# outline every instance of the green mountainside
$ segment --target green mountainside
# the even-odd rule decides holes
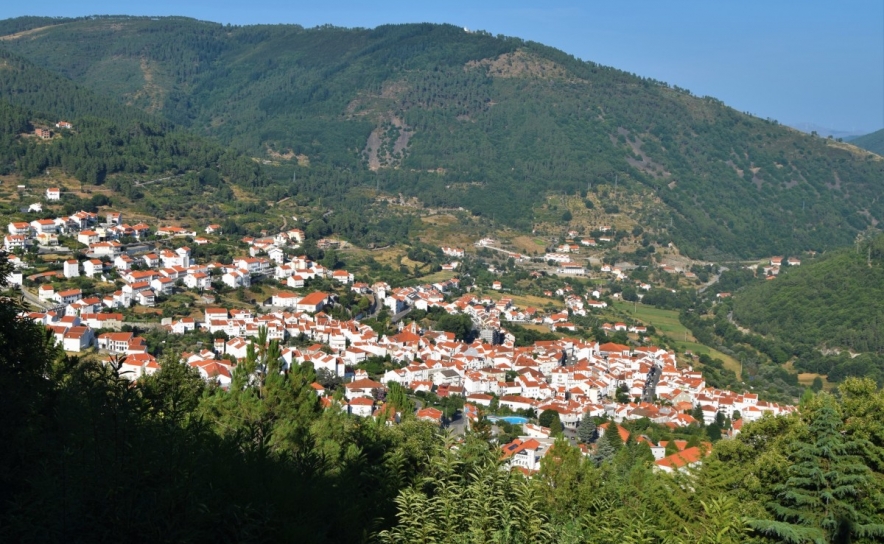
[[[104,193],[99,186],[112,188],[114,204],[156,218],[211,218],[222,220],[247,211],[248,207],[236,202],[232,188],[237,186],[254,192],[269,183],[268,175],[253,160],[208,138],[175,128],[172,123],[99,94],[4,50],[0,52],[0,175],[18,174],[27,178],[41,177],[49,169],[56,169],[79,182],[79,195],[73,190],[65,196],[66,210],[84,206],[89,193]],[[51,128],[54,137],[47,140],[34,137],[35,128]],[[157,178],[168,180],[162,185],[143,186],[140,182]],[[55,124],[62,119],[71,122],[73,129],[56,128]]]
[[[884,129],[855,138],[849,141],[851,144],[880,155],[884,155]]]
[[[820,139],[735,111],[714,98],[696,98],[685,90],[578,59],[540,44],[442,25],[423,24],[382,26],[374,29],[306,28],[290,25],[233,27],[181,18],[104,17],[75,20],[19,19],[0,22],[1,46],[97,91],[262,158],[282,162],[288,173],[274,174],[280,181],[297,172],[297,183],[281,184],[277,194],[332,205],[364,187],[415,196],[431,207],[461,207],[505,225],[528,229],[537,222],[543,194],[596,192],[604,200],[614,186],[633,193],[653,191],[663,203],[659,211],[643,219],[646,228],[664,231],[689,255],[710,258],[742,257],[825,249],[851,243],[856,233],[884,216],[884,203],[879,201],[884,160],[850,145]]]
[[[801,371],[827,374],[834,380],[853,375],[874,376],[879,382],[884,381],[884,237],[858,242],[855,247],[836,251],[812,261],[805,261],[800,267],[790,267],[775,280],[751,284],[736,294],[733,303],[733,316],[738,323],[790,345],[787,349],[798,356],[794,366]],[[829,353],[844,351],[839,355],[823,356],[822,347]],[[851,358],[846,351],[861,355]]]

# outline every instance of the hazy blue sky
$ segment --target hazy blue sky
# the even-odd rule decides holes
[[[29,15],[147,14],[152,15],[182,15],[230,24],[295,23],[308,27],[329,23],[340,26],[372,27],[386,23],[417,22],[443,22],[531,40],[554,46],[585,60],[591,60],[690,89],[694,94],[716,96],[737,109],[790,124],[809,123],[838,130],[872,131],[884,127],[884,2],[880,0],[738,0],[734,1],[708,0],[609,0],[604,2],[552,0],[542,2],[486,0],[436,2],[416,0],[367,1],[351,0],[325,0],[305,2],[278,0],[159,0],[133,2],[98,0],[43,0],[36,2],[2,1],[0,18]]]

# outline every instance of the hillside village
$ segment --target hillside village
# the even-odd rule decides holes
[[[272,5],[273,22],[219,22],[211,6],[189,16],[21,16],[0,21],[0,338],[0,401],[7,420],[0,433],[0,542],[40,541],[184,541],[621,543],[864,542],[884,537],[884,235],[880,234],[882,157],[849,142],[731,107],[717,98],[522,38],[431,21],[415,24],[401,5],[389,25],[374,5],[369,26],[290,24],[304,12]],[[670,29],[698,13],[610,7],[603,15],[606,27]],[[802,15],[859,38],[873,30],[845,18],[833,7]],[[782,36],[781,25],[741,25],[737,50],[749,32],[765,44]],[[719,55],[726,32],[705,33],[690,50]],[[794,19],[788,10],[740,10],[746,21]],[[821,66],[839,56],[803,48],[796,55]],[[685,62],[661,40],[658,48],[668,69]],[[557,13],[540,8],[526,15],[549,28]],[[769,60],[802,71],[783,46]],[[758,65],[749,46],[739,60]]]
[[[458,278],[418,286],[393,288],[385,282],[364,283],[345,270],[331,270],[297,253],[305,232],[295,228],[272,236],[243,238],[250,251],[228,263],[194,261],[189,246],[153,251],[138,243],[151,235],[169,239],[188,237],[196,245],[204,244],[221,226],[208,224],[202,233],[180,227],[127,224],[120,213],[110,212],[103,217],[82,211],[70,216],[10,223],[4,242],[7,250],[18,253],[32,245],[52,248],[64,234],[88,247],[85,260],[65,259],[60,270],[25,276],[27,267],[18,255],[9,255],[17,269],[8,280],[24,289],[25,279],[37,286],[36,297],[25,289],[30,301],[43,307],[27,316],[47,327],[64,350],[72,354],[97,349],[108,362],[120,361],[120,373],[133,381],[157,371],[161,365],[138,334],[121,330],[127,323],[122,311],[133,306],[153,307],[159,298],[183,289],[200,293],[206,306],[201,318],[187,316],[163,320],[163,328],[173,336],[202,330],[213,335],[213,345],[193,348],[180,354],[179,361],[196,368],[204,379],[226,389],[230,384],[238,362],[248,356],[249,346],[260,338],[280,343],[282,370],[306,363],[343,381],[343,396],[313,384],[325,407],[361,417],[385,418],[394,425],[403,415],[384,409],[384,391],[393,382],[414,393],[429,392],[441,398],[463,398],[462,431],[493,410],[533,415],[550,409],[558,413],[564,429],[575,431],[586,414],[616,423],[644,418],[671,428],[713,423],[719,418],[737,418],[732,432],[738,432],[742,422],[792,412],[793,406],[764,402],[754,393],[737,393],[708,387],[701,373],[678,361],[674,353],[654,346],[595,342],[565,337],[516,348],[516,338],[506,329],[510,324],[527,323],[565,332],[576,330],[570,319],[607,307],[597,290],[582,296],[568,287],[544,294],[564,300],[565,310],[548,312],[516,306],[511,299],[462,292]],[[305,289],[309,281],[323,277],[359,295],[371,295],[375,313],[382,307],[397,316],[413,310],[440,310],[449,315],[467,315],[479,335],[471,343],[456,339],[454,333],[423,329],[415,322],[400,321],[398,334],[380,334],[357,319],[337,320],[326,312],[336,304],[336,294]],[[530,473],[538,469],[541,458],[552,449],[551,429],[525,422],[522,437],[501,447],[509,465]],[[280,286],[272,297],[252,310],[214,307],[213,281],[233,289],[250,286],[256,280]],[[113,294],[98,298],[75,288],[56,289],[46,280],[72,280],[80,276],[123,284]],[[663,457],[665,445],[648,442],[662,470],[678,469],[700,461],[696,448]],[[584,275],[583,265],[572,263],[581,248],[567,244],[543,258],[555,262],[563,275]],[[383,358],[397,367],[373,378],[356,367],[370,358]],[[646,334],[646,327],[619,322],[603,324],[603,331]],[[417,417],[446,425],[452,422],[438,409],[427,407],[417,411]],[[620,280],[629,279],[619,268],[603,265],[600,271]],[[465,250],[446,246],[443,255],[462,260]],[[482,239],[476,247],[494,247],[494,240]],[[135,253],[119,241],[134,239]],[[57,189],[48,189],[46,199],[56,198]],[[499,291],[502,283],[494,281],[489,289]],[[520,260],[528,258],[510,251],[508,255]],[[652,286],[642,282],[637,286],[646,292]],[[460,262],[454,259],[448,266],[454,271]],[[297,337],[301,345],[289,345]]]

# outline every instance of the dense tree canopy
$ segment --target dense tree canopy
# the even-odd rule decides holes
[[[344,198],[366,187],[416,196],[432,207],[463,208],[499,223],[526,228],[534,224],[539,195],[551,193],[607,196],[614,185],[627,194],[651,191],[661,203],[646,219],[647,227],[664,230],[688,253],[708,257],[749,256],[828,248],[849,243],[857,232],[884,216],[876,183],[884,170],[881,158],[838,143],[813,137],[727,108],[720,101],[572,57],[541,44],[444,25],[385,25],[374,29],[304,28],[294,25],[232,27],[181,18],[109,17],[64,22],[29,18],[1,22],[8,34],[44,23],[50,27],[23,39],[6,40],[3,46],[71,79],[254,155],[280,161],[278,198],[294,195],[340,207]],[[604,202],[605,210],[617,214],[617,202]],[[567,223],[570,210],[551,219]],[[64,53],[76,45],[76,60]],[[78,106],[80,116],[97,113]]]
[[[740,323],[758,333],[780,341],[788,351],[782,355],[782,363],[792,355],[797,355],[796,366],[801,370],[829,375],[830,379],[839,380],[847,376],[870,376],[882,383],[884,379],[884,236],[859,242],[850,248],[832,252],[812,261],[805,260],[799,267],[790,267],[774,281],[756,283],[738,292],[733,301],[733,316]],[[853,355],[843,352],[838,355],[834,351],[851,351]],[[827,356],[822,349],[830,350]]]

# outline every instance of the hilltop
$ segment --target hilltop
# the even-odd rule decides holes
[[[30,18],[0,21],[1,46],[90,88],[264,160],[273,161],[299,180],[284,190],[307,204],[338,202],[366,187],[417,197],[424,206],[464,208],[497,224],[529,231],[543,214],[541,194],[587,194],[616,205],[613,189],[634,195],[651,192],[662,204],[642,219],[645,227],[672,240],[689,256],[719,259],[828,248],[850,243],[857,232],[884,217],[879,195],[884,163],[879,157],[849,145],[818,138],[733,110],[714,98],[692,96],[689,91],[576,58],[537,43],[436,24],[387,25],[372,29],[306,28],[295,25],[228,26],[182,18],[103,17],[72,20]]]

